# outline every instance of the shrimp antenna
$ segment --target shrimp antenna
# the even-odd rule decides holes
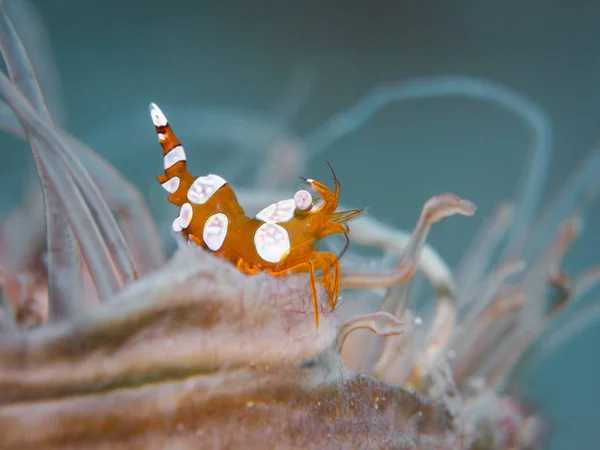
[[[344,229],[343,233],[345,240],[345,244],[343,249],[337,257],[338,260],[340,260],[344,255],[347,251],[349,247],[350,242],[348,234]]]
[[[331,164],[330,164],[328,160],[325,160],[326,163],[329,167],[333,175],[333,176],[335,180],[335,173],[333,168]]]
[[[334,186],[334,194],[335,196],[339,196],[340,188],[340,184],[335,172],[332,166],[329,162],[330,161],[325,160],[326,163],[329,167],[331,171],[333,176]]]

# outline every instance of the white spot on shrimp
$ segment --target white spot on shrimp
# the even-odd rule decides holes
[[[150,103],[150,112],[152,119],[153,123],[156,127],[165,126],[168,124],[166,117],[159,107],[154,103]]]
[[[307,211],[312,205],[312,196],[309,191],[304,190],[300,190],[295,193],[293,200],[295,204],[295,207],[301,211]]]
[[[162,133],[157,133],[159,141],[161,141],[161,142],[166,139],[166,136]]]
[[[180,180],[179,177],[174,177],[161,184],[164,189],[168,192],[172,194],[178,190],[180,184]]]
[[[187,195],[188,200],[196,204],[202,204],[206,203],[219,188],[220,188],[227,183],[222,177],[212,174],[208,174],[210,175],[198,177],[193,183],[189,189]]]
[[[256,230],[254,237],[254,242],[258,255],[265,261],[273,263],[278,263],[290,247],[290,240],[287,231],[279,225],[272,223],[264,223]]]
[[[193,210],[191,204],[187,203],[185,203],[181,208],[179,216],[179,219],[180,225],[182,229],[186,229],[189,225],[191,222],[193,215]]]
[[[180,224],[180,219],[179,217],[175,218],[175,219],[172,224],[172,228],[174,232],[178,233],[182,231],[182,228]]]
[[[164,169],[167,170],[175,164],[180,161],[186,161],[186,155],[183,147],[180,145],[175,147],[168,153],[164,157]]]
[[[206,220],[203,231],[203,239],[207,246],[212,251],[218,251],[222,246],[228,231],[228,218],[226,214],[222,213],[215,213]]]
[[[294,199],[287,199],[272,204],[260,211],[255,217],[258,219],[268,223],[275,223],[286,222],[293,218],[296,206],[295,205]]]

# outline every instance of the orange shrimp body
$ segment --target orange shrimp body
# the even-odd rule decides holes
[[[338,258],[333,252],[317,252],[316,242],[332,234],[344,234],[347,240],[348,226],[347,221],[360,214],[364,210],[353,210],[335,213],[341,186],[334,173],[334,191],[314,180],[304,180],[318,195],[314,200],[310,192],[303,190],[296,192],[294,198],[280,201],[268,206],[253,217],[246,216],[231,186],[220,176],[213,174],[195,177],[187,171],[185,152],[163,113],[155,104],[150,104],[150,112],[164,154],[164,175],[158,175],[158,180],[169,194],[168,200],[181,208],[179,214],[173,223],[173,230],[185,237],[190,245],[200,247],[230,261],[243,273],[252,274],[262,271],[278,276],[294,273],[309,272],[316,323],[318,327],[318,308],[315,271],[322,270],[321,280],[327,292],[330,308],[336,307],[340,286],[340,272]]]

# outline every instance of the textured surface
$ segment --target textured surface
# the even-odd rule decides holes
[[[165,269],[128,287],[117,299],[89,311],[88,316],[63,327],[48,327],[0,344],[0,449],[62,449],[249,448],[309,449],[314,448],[400,448],[424,436],[453,436],[450,417],[442,407],[427,406],[414,395],[371,378],[349,374],[333,347],[339,329],[334,313],[322,312],[319,330],[315,331],[310,294],[305,277],[244,276],[226,263],[200,251],[188,249],[179,252]]]

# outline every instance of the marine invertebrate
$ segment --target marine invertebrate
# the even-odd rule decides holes
[[[345,299],[334,311],[323,309],[319,329],[314,329],[310,284],[306,274],[275,278],[260,272],[249,278],[225,261],[197,249],[180,248],[166,265],[159,257],[154,270],[142,269],[149,260],[135,256],[158,246],[158,240],[122,232],[127,248],[111,247],[119,229],[127,230],[127,221],[147,229],[155,226],[130,212],[146,208],[137,194],[124,199],[114,190],[128,184],[101,163],[88,164],[95,156],[34,110],[20,91],[42,99],[34,78],[22,76],[27,68],[26,56],[15,33],[0,35],[0,42],[13,73],[13,82],[0,75],[0,89],[10,105],[1,105],[0,126],[26,138],[39,151],[70,148],[91,174],[106,204],[131,206],[117,212],[120,228],[108,220],[97,227],[101,242],[78,242],[88,237],[72,205],[79,197],[54,198],[52,189],[31,198],[70,212],[71,236],[56,228],[55,209],[45,208],[52,223],[44,240],[44,217],[32,215],[29,205],[9,219],[18,228],[28,213],[29,240],[13,247],[20,235],[4,223],[2,256],[6,277],[18,283],[21,269],[28,269],[39,291],[54,293],[49,296],[16,296],[2,309],[0,351],[0,448],[232,448],[264,448],[266,444],[280,448],[530,448],[540,443],[540,419],[509,389],[513,372],[517,370],[530,343],[560,315],[564,316],[598,278],[598,269],[571,280],[560,268],[560,260],[579,232],[579,215],[596,192],[600,158],[595,152],[537,223],[532,224],[543,164],[529,171],[522,199],[515,206],[503,207],[474,242],[454,276],[437,253],[424,243],[432,224],[453,214],[472,215],[473,204],[446,193],[427,200],[412,234],[396,230],[367,215],[358,216],[348,234],[355,244],[378,247],[395,257],[394,268],[379,260],[372,273],[360,266],[361,256],[351,252],[342,262],[340,283]],[[360,122],[386,101],[417,95],[414,83],[380,89],[314,136],[338,136]],[[69,172],[52,158],[40,160],[41,179],[66,196],[65,183],[86,181],[75,162]],[[435,294],[431,316],[420,315],[419,304],[412,303],[410,277],[418,270],[426,274]],[[443,92],[473,91],[492,99],[499,92],[492,84],[477,82],[452,83],[437,79],[419,93]],[[237,196],[249,211],[288,197],[289,193],[238,189]],[[536,134],[535,161],[546,162],[548,140]],[[49,315],[31,314],[25,331],[22,322],[34,305],[48,306]],[[83,262],[82,275],[62,279],[61,267],[69,268],[68,277],[76,272],[68,262]],[[543,118],[531,109],[532,129],[545,131]],[[547,310],[545,293],[558,287],[557,303]],[[493,262],[493,249],[507,236],[504,256]],[[99,201],[88,185],[85,207]],[[326,303],[327,292],[316,285],[318,303]],[[77,281],[80,291],[63,284],[53,291],[50,286],[69,281]],[[14,255],[25,256],[16,271],[7,265],[18,260]],[[110,289],[116,278],[115,294],[97,295]],[[2,22],[10,31],[10,21],[2,10]],[[126,277],[129,258],[136,268]],[[88,251],[78,255],[79,244]]]
[[[232,188],[222,177],[212,174],[205,176],[195,177],[188,171],[185,151],[163,112],[154,102],[150,107],[150,112],[164,155],[164,175],[158,176],[158,180],[169,194],[169,202],[181,207],[178,217],[173,221],[172,230],[182,234],[190,245],[200,247],[228,260],[244,273],[249,274],[264,271],[274,276],[305,272],[309,273],[316,324],[318,328],[318,305],[315,272],[320,270],[327,290],[330,308],[334,308],[337,302],[340,288],[340,270],[336,255],[331,252],[317,252],[315,245],[317,241],[331,235],[342,233],[347,237],[348,229],[346,222],[360,214],[361,210],[336,212],[341,187],[334,173],[334,192],[315,180],[305,180],[317,193],[322,202],[315,204],[311,194],[305,190],[297,191],[292,199],[278,201],[262,210],[253,218],[247,217]]]

